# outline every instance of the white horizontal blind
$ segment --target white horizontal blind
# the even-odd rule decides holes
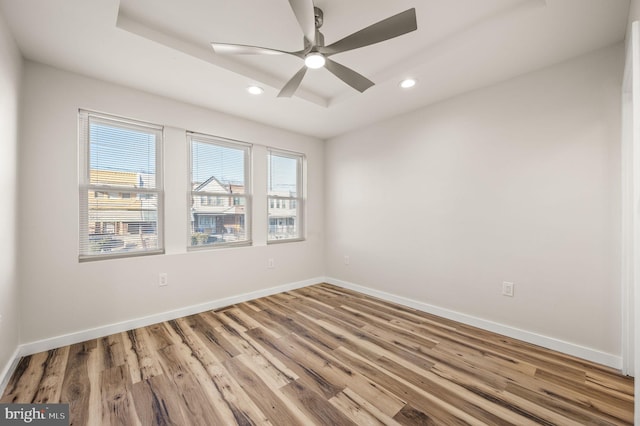
[[[162,226],[163,185],[161,173],[162,127],[144,123],[80,110],[79,120],[80,160],[80,235],[79,254],[80,260],[85,260],[155,253],[163,253]]]
[[[251,145],[195,133],[187,133],[191,154],[189,219],[190,223],[189,248],[214,247],[234,245],[248,245],[251,241],[249,221],[251,204],[250,171],[249,165]]]
[[[282,242],[302,239],[304,234],[302,224],[304,201],[302,190],[302,183],[304,156],[301,154],[269,149],[268,156],[268,242]]]

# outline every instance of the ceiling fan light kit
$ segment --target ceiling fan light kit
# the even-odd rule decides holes
[[[277,97],[291,97],[299,87],[305,75],[308,68],[314,69],[325,68],[345,83],[359,92],[363,92],[375,84],[371,81],[353,70],[332,60],[330,56],[374,44],[397,37],[416,30],[417,26],[415,8],[409,9],[366,27],[327,46],[324,45],[324,36],[319,30],[322,26],[324,18],[322,10],[314,6],[313,0],[289,0],[290,5],[304,35],[303,40],[304,48],[299,51],[290,52],[271,48],[215,42],[211,43],[213,49],[216,54],[248,54],[277,55],[288,54],[304,60],[305,65],[286,83],[279,93]]]
[[[305,56],[305,67],[312,69],[318,69],[324,67],[326,63],[326,59],[321,53],[315,52],[311,52]]]

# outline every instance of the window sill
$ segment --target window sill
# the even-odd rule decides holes
[[[140,252],[133,252],[112,254],[92,255],[79,255],[78,259],[80,263],[105,260],[118,259],[147,256],[157,255],[161,255],[165,254],[165,249],[150,251]]]
[[[292,243],[297,242],[303,242],[307,240],[304,238],[295,238],[293,239],[283,239],[271,240],[267,240],[267,245],[276,244]]]

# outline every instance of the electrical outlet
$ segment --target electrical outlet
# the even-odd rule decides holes
[[[275,263],[273,258],[269,258],[268,261],[268,263],[267,268],[272,269],[276,268],[275,267]]]
[[[345,255],[344,258],[344,263],[345,265],[349,265],[350,263],[350,257],[347,255]]]
[[[504,296],[513,297],[514,295],[514,284],[510,282],[503,282],[502,287],[502,293]]]
[[[158,285],[161,286],[167,286],[168,284],[168,274],[166,273],[159,273],[158,280]]]

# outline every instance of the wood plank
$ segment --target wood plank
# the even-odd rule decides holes
[[[544,374],[531,381],[517,383],[527,387],[527,389],[533,390],[538,394],[551,396],[554,401],[561,401],[575,408],[587,408],[594,418],[613,418],[618,419],[624,424],[633,421],[632,406],[628,401],[617,401],[608,399],[601,399],[591,394],[591,390],[587,387],[576,389],[571,389],[548,379],[548,375]]]
[[[139,421],[143,425],[153,425],[178,426],[187,424],[194,425],[207,425],[205,419],[196,414],[186,418],[182,410],[183,405],[180,402],[182,395],[176,395],[171,384],[167,382],[166,376],[155,376],[132,385],[132,397],[135,403],[136,411]]]
[[[486,380],[479,380],[477,375],[469,375],[467,371],[448,368],[444,366],[437,365],[430,371],[449,382],[453,383],[487,400],[492,401],[492,406],[496,406],[503,407],[511,411],[527,418],[532,419],[540,424],[550,424],[577,425],[577,423],[559,413],[542,406],[531,404],[526,400],[517,398],[513,395],[505,391],[509,382],[505,385],[501,382],[497,387],[491,385],[492,381]]]
[[[97,356],[98,340],[97,340],[70,345],[69,349],[66,368],[61,390],[60,402],[69,403],[70,424],[80,425],[81,424],[90,424],[90,398],[101,389],[101,386],[96,387],[91,385],[91,381],[96,375],[100,376],[100,372],[94,371],[92,375],[89,375],[89,366],[88,361],[91,356]]]
[[[149,331],[145,328],[138,328],[121,334],[125,347],[125,356],[130,366],[129,370],[132,378],[132,383],[136,383],[154,376],[163,374],[154,356],[154,347],[151,342]]]
[[[167,388],[172,390],[169,396],[174,400],[183,401],[182,408],[182,412],[185,423],[206,425],[214,423],[222,423],[225,418],[224,414],[219,413],[214,407],[216,400],[209,395],[205,390],[206,389],[198,380],[191,368],[192,364],[184,362],[183,358],[184,353],[178,345],[171,345],[158,350],[159,361],[165,374],[163,377],[168,381]],[[148,385],[154,385],[153,380]]]
[[[342,324],[341,325],[329,320],[322,320],[318,322],[324,327],[337,334],[341,334],[343,339],[343,347],[352,349],[357,352],[361,352],[365,354],[371,359],[376,359],[384,355],[401,363],[406,362],[426,370],[430,369],[434,364],[425,357],[420,356],[399,348],[392,343],[363,332],[357,329],[353,329],[349,326]]]
[[[41,352],[22,358],[19,362],[15,372],[9,382],[1,401],[4,403],[32,403],[38,390],[45,371],[45,364],[49,356],[47,352]]]
[[[317,425],[334,424],[420,424],[449,425],[466,424],[627,425],[633,422],[634,380],[610,368],[396,304],[327,284],[319,284],[221,308],[21,358],[0,400],[4,402],[70,402],[71,424],[93,425],[180,424],[206,425],[293,424]]]
[[[250,357],[256,365],[259,365],[264,373],[270,375],[276,382],[280,382],[284,385],[298,378],[297,374],[286,366],[282,361],[272,353],[257,342],[257,341],[247,334],[241,334],[232,327],[224,326],[216,330],[237,348],[239,349],[241,353]],[[263,333],[274,337],[273,333],[270,333],[266,330],[259,328]]]
[[[177,348],[186,353],[190,353],[188,365],[199,383],[207,388],[209,395],[213,395],[216,401],[214,405],[223,419],[221,424],[265,424],[264,414],[260,412],[254,401],[250,399],[238,384],[228,373],[221,364],[198,338],[183,320],[179,319],[174,321],[169,321],[170,325],[182,339],[182,345]]]
[[[256,401],[252,400],[251,398],[233,378],[223,366],[215,364],[209,366],[207,370],[226,404],[233,414],[234,420],[237,424],[244,425],[254,425],[269,424],[267,417],[261,411],[258,406]]]
[[[564,377],[560,374],[539,369],[536,373],[536,378],[542,378],[546,382],[555,384],[564,389],[572,395],[579,395],[584,398],[588,398],[589,404],[597,406],[599,410],[605,413],[618,416],[633,409],[633,402],[626,397],[620,398],[620,394],[610,392],[606,389],[589,386],[585,387],[586,379],[586,373],[582,382],[577,382],[569,378]]]
[[[295,334],[286,340],[292,350],[293,356],[299,357],[304,360],[304,364],[312,368],[340,388],[343,388],[342,393],[349,387],[354,392],[359,394],[361,398],[375,404],[381,412],[390,417],[396,414],[406,403],[406,402],[369,380],[358,372],[353,369],[347,364],[343,363],[333,356],[334,352],[329,353],[321,352],[320,348],[314,347],[312,343],[305,341]]]
[[[138,356],[131,341],[129,332],[123,332],[119,334],[123,343],[123,353],[126,366],[131,378],[132,383],[136,383],[142,380],[142,374],[140,368]]]
[[[220,316],[228,318],[240,326],[246,331],[260,326],[260,323],[248,315],[245,314],[242,310],[235,307],[231,307],[219,313]]]
[[[402,409],[394,418],[394,421],[400,424],[410,426],[416,425],[433,426],[437,426],[445,424],[448,426],[466,426],[472,424],[459,418],[449,418],[446,423],[442,423],[441,418],[445,417],[445,414],[440,407],[432,407],[428,405],[423,407],[422,410],[417,409],[409,404]]]
[[[610,372],[603,372],[587,370],[585,383],[586,382],[588,388],[593,388],[606,393],[613,395],[618,399],[630,402],[634,401],[634,394],[629,392],[634,379],[630,377],[623,377],[619,375],[615,375]]]
[[[299,299],[298,312],[300,314],[311,320],[326,319],[335,318],[356,328],[361,328],[369,322],[360,319],[350,313],[339,311],[332,307],[312,299],[304,298]]]
[[[102,379],[101,386],[103,397],[102,419],[101,423],[111,425],[142,425],[137,415],[132,390],[132,383],[130,375],[125,366],[119,366],[107,369],[102,372]]]
[[[345,388],[341,393],[328,400],[355,423],[359,425],[400,425],[393,418],[385,414],[373,404],[368,401],[349,388]]]
[[[302,338],[311,342],[315,345],[320,346],[327,350],[332,350],[340,346],[342,342],[338,335],[334,334],[323,328],[315,322],[301,315],[296,311],[279,303],[271,301],[264,301],[269,304],[272,318],[283,323],[286,323],[289,333],[294,333]]]
[[[255,312],[251,310],[247,304],[238,305],[238,310],[247,315],[251,317],[252,321],[252,327],[250,328],[255,328],[262,327],[264,331],[272,335],[273,337],[278,338],[283,337],[275,330],[267,328],[269,327],[264,327],[262,323],[259,322],[255,316]],[[227,326],[234,328],[234,330],[239,331],[237,327],[234,326],[235,322],[231,321],[226,323]]]
[[[245,357],[237,357],[227,361],[223,365],[231,375],[240,385],[244,391],[256,404],[261,411],[273,425],[290,425],[299,423],[305,419],[300,417],[297,410],[290,410],[279,395],[278,388],[271,388],[256,374],[246,364]]]
[[[249,333],[252,337],[283,362],[286,366],[297,374],[299,379],[295,380],[300,383],[304,383],[304,387],[311,389],[328,399],[334,396],[344,388],[338,383],[334,383],[327,377],[300,359],[293,346],[286,339],[272,339],[271,336],[261,332],[261,329],[252,329]]]
[[[122,336],[119,334],[114,334],[98,339],[103,352],[102,357],[104,368],[111,368],[126,364],[124,345],[122,341]]]
[[[78,421],[71,425],[81,425],[86,424],[92,426],[102,425],[103,413],[103,402],[102,373],[105,369],[104,354],[104,350],[100,350],[101,340],[96,338],[96,346],[94,349],[91,344],[95,341],[85,342],[85,347],[82,352],[78,351],[77,365],[79,370],[73,378],[77,382],[81,382],[85,379],[88,379],[88,397],[81,402],[79,400],[74,408],[74,412],[79,414]],[[119,365],[123,368],[129,371],[129,366],[126,362],[126,357],[123,365]],[[122,342],[121,333],[111,336],[114,337],[118,336]],[[86,365],[86,375],[89,377],[84,377],[84,369]],[[70,407],[70,415],[73,419],[73,414]],[[124,347],[122,347],[122,354],[124,358]],[[84,388],[81,392],[87,390]],[[88,420],[84,422],[85,417]],[[131,377],[130,371],[128,376]]]
[[[373,382],[397,395],[401,396],[409,405],[420,407],[429,407],[430,416],[442,424],[485,424],[453,406],[447,402],[442,400],[437,396],[432,394],[426,389],[419,389],[396,377],[390,376],[387,372],[380,369],[355,353],[343,348],[340,348],[333,353],[339,359],[355,368]]]
[[[69,346],[55,349],[48,351],[48,356],[45,362],[43,376],[36,393],[33,399],[33,403],[40,404],[45,404],[49,402],[55,403],[59,401],[69,350]]]
[[[531,404],[531,410],[538,410],[545,409],[551,411],[580,424],[622,425],[634,423],[592,412],[588,407],[581,407],[566,399],[560,398],[553,394],[545,394],[524,385],[513,383],[507,386],[505,393],[507,398],[521,398],[520,406],[524,407]]]
[[[210,322],[207,322],[201,315],[195,315],[186,319],[186,321],[196,335],[206,346],[209,351],[219,360],[224,360],[229,359],[242,353],[235,347],[214,328],[210,327]]]
[[[289,397],[289,401],[306,414],[317,425],[342,425],[346,426],[351,425],[357,425],[325,398],[308,388],[300,381],[295,381],[281,389]]]
[[[176,343],[176,339],[175,335],[171,332],[170,328],[166,322],[154,324],[145,328],[148,332],[146,336],[147,340],[155,352],[163,349]]]
[[[500,425],[546,424],[543,420],[530,413],[516,409],[505,403],[486,405],[486,400],[500,401],[496,396],[499,392],[489,387],[478,388],[473,382],[457,381],[446,379],[430,371],[419,372],[414,368],[408,368],[384,357],[377,359],[378,364],[393,376],[397,377],[421,390],[427,389],[431,394],[438,395],[439,399],[487,424]]]

